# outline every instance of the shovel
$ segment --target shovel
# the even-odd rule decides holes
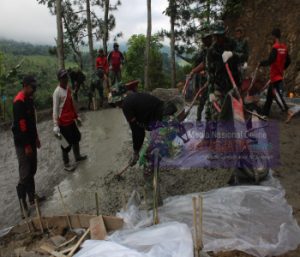
[[[126,172],[130,166],[130,164],[127,164],[127,166],[123,168],[120,172],[115,175],[114,177],[119,181],[125,178],[122,177],[122,174]]]

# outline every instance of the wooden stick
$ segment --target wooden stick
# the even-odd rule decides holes
[[[69,244],[74,241],[77,237],[76,235],[69,240],[63,243],[56,248],[59,249]]]
[[[199,216],[199,224],[198,222],[199,228],[198,227],[199,236],[199,247],[201,251],[203,247],[203,198],[201,194],[198,198],[199,215],[198,218]]]
[[[199,249],[198,245],[199,241],[198,238],[198,234],[197,217],[197,206],[196,197],[194,197],[192,198],[193,204],[193,214],[194,236],[194,245],[195,257],[199,257]]]
[[[44,244],[44,246],[43,244],[40,248],[44,251],[46,251],[46,252],[51,254],[52,256],[59,257],[66,257],[65,255],[61,253],[56,251],[49,246]]]
[[[61,192],[59,186],[57,187],[59,192],[61,201],[64,209],[68,224],[70,229],[72,229],[71,223],[70,220],[69,213],[63,199],[62,193]]]
[[[23,214],[24,215],[26,224],[29,231],[31,234],[32,231],[30,227],[30,225],[28,221],[28,216],[26,211],[25,210],[22,200],[20,200],[20,203]]]
[[[80,246],[84,239],[88,234],[89,232],[90,234],[90,229],[89,227],[86,231],[76,244],[67,256],[70,257],[72,257],[75,252],[79,246]]]
[[[42,221],[40,213],[40,211],[37,199],[35,197],[35,204],[37,216],[39,222],[40,228],[42,233],[44,233],[44,230]]]
[[[98,194],[99,193],[95,192],[95,196],[96,206],[96,215],[99,216],[99,201]]]

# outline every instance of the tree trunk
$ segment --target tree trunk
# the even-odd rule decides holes
[[[170,55],[171,61],[170,59],[171,67],[171,87],[174,88],[176,87],[176,69],[175,50],[175,12],[175,8],[177,8],[173,5],[175,5],[174,0],[170,0],[171,13],[170,18],[170,27],[171,25],[170,32]]]
[[[63,32],[62,15],[62,11],[61,0],[56,0],[56,13],[57,31],[57,38],[56,40],[57,48],[58,64],[59,68],[65,68],[64,59],[64,51],[63,36]]]
[[[83,62],[82,55],[79,49],[74,42],[67,20],[63,14],[63,16],[64,24],[67,32],[68,38],[68,40],[72,49],[74,53],[76,63],[78,64],[80,69],[83,70]]]
[[[107,55],[109,53],[107,52],[108,50],[107,44],[108,40],[108,27],[109,11],[110,2],[109,0],[105,0],[104,9],[104,25],[103,42],[103,49],[105,54]]]
[[[210,0],[207,0],[207,22],[209,25],[210,21],[210,13],[211,11]]]
[[[151,0],[147,0],[147,36],[146,40],[145,59],[145,90],[149,90],[150,88],[149,74],[150,58],[150,53],[151,35],[152,26],[151,13]]]
[[[94,57],[93,40],[92,28],[91,21],[90,4],[90,0],[86,0],[86,4],[87,20],[88,39],[89,50],[90,58],[91,70],[93,71],[95,68]]]

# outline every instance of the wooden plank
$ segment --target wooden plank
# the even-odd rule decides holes
[[[71,224],[73,228],[82,228],[86,229],[89,228],[89,222],[91,218],[98,217],[95,215],[80,214],[78,215],[70,215]],[[63,227],[68,227],[68,224],[65,218],[65,216],[54,216],[52,217],[42,217],[42,220],[44,228]],[[123,219],[113,216],[106,216],[102,215],[107,232],[118,230],[122,228],[124,223]],[[13,227],[10,233],[24,233],[29,230],[28,229],[26,225],[27,224],[21,224]],[[32,218],[32,222],[35,227],[39,227],[39,222],[37,218]]]
[[[63,254],[67,254],[75,247],[73,246],[75,245],[71,246],[65,249],[60,251],[59,253]]]
[[[48,245],[44,244],[40,246],[40,250],[41,249],[46,252],[56,257],[65,257],[67,256],[61,253],[56,251]]]
[[[86,236],[90,233],[90,229],[87,229],[86,231],[76,244],[71,251],[67,256],[70,257],[72,257],[75,252],[77,249],[82,243]]]
[[[104,240],[107,234],[106,228],[101,214],[100,216],[93,218],[90,221],[90,227],[91,235],[91,239],[96,240]]]

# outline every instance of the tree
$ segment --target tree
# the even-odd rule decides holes
[[[171,87],[174,88],[175,88],[176,82],[176,69],[175,50],[175,30],[176,12],[176,5],[175,0],[169,0],[170,15],[170,50],[171,68]]]
[[[126,65],[124,68],[124,78],[127,80],[132,80],[137,79],[141,80],[142,84],[146,83],[144,82],[145,77],[144,75],[145,69],[145,56],[146,42],[147,40],[145,35],[140,34],[131,36],[127,43],[128,47],[126,54]],[[146,90],[151,90],[158,87],[164,87],[165,83],[163,71],[163,56],[161,52],[162,45],[160,42],[160,37],[154,34],[151,38],[149,55],[150,55],[149,62],[149,88]]]
[[[93,40],[92,26],[91,15],[90,4],[90,0],[86,0],[86,11],[87,21],[88,39],[89,50],[90,58],[91,68],[93,71],[95,66],[94,57]]]
[[[151,35],[152,28],[151,11],[151,0],[147,0],[147,37],[146,41],[145,58],[145,77],[144,82],[145,80],[145,85],[144,85],[146,90],[149,90],[150,86],[149,79],[149,73],[150,57],[150,53]]]
[[[99,18],[94,14],[95,19],[97,20],[98,28],[97,34],[97,38],[102,40],[104,53],[105,51],[106,55],[108,51],[107,43],[109,39],[109,32],[113,30],[115,28],[116,24],[115,18],[113,14],[110,12],[115,11],[116,11],[121,4],[121,0],[117,0],[117,2],[113,4],[111,4],[110,0],[96,0],[95,4],[100,6],[104,11],[104,15],[103,19]],[[115,38],[122,36],[122,33],[117,33]]]
[[[63,40],[63,34],[62,15],[62,11],[61,0],[56,0],[56,14],[57,32],[57,38],[56,40],[57,48],[58,64],[59,68],[63,68],[65,67],[64,60],[64,52],[63,45],[64,47]]]

